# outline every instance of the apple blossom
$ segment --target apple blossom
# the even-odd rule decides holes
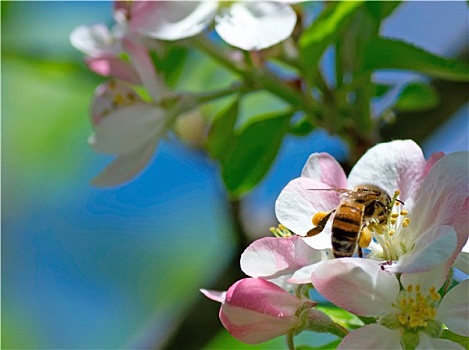
[[[128,9],[129,27],[132,32],[142,35],[164,40],[176,40],[193,36],[203,31],[214,21],[216,31],[224,41],[231,45],[238,47],[244,50],[260,50],[276,44],[286,39],[293,31],[296,21],[296,14],[289,4],[272,1],[193,1],[189,2],[171,1],[147,1],[145,2],[137,2]]]
[[[444,156],[437,154],[426,161],[419,146],[410,140],[398,140],[373,146],[356,164],[347,179],[340,165],[329,154],[319,153],[311,155],[304,167],[300,178],[294,179],[283,189],[276,202],[276,214],[281,224],[298,235],[304,236],[313,226],[312,219],[316,213],[332,211],[340,204],[340,196],[333,191],[320,191],[316,189],[353,188],[358,185],[372,184],[381,188],[390,196],[399,191],[399,200],[405,202],[404,210],[395,206],[386,225],[367,225],[374,236],[368,257],[387,262],[383,267],[392,272],[419,272],[427,271],[447,261],[450,267],[468,238],[467,211],[463,207],[468,197],[468,190],[469,179],[467,165],[467,152],[461,152]],[[331,218],[322,232],[316,236],[304,238],[307,243],[317,249],[331,249]]]
[[[292,336],[306,329],[318,332],[339,331],[343,333],[343,329],[338,328],[328,316],[322,312],[313,308],[317,304],[309,299],[292,295],[280,287],[266,280],[254,278],[245,278],[233,284],[226,293],[206,290],[200,291],[211,299],[222,303],[219,316],[225,328],[237,339],[248,344],[257,344],[282,335],[288,335]]]
[[[402,274],[399,281],[394,273],[383,270],[378,261],[352,258],[342,258],[316,264],[311,276],[312,283],[319,292],[335,304],[357,315],[367,317],[377,317],[378,324],[367,325],[347,335],[339,345],[338,349],[371,349],[382,348],[397,349],[401,348],[434,349],[461,349],[460,345],[444,339],[438,339],[445,325],[451,332],[468,337],[469,331],[467,325],[469,314],[469,304],[467,296],[469,292],[469,280],[464,281],[449,291],[443,298],[437,292],[445,280],[446,272],[443,267],[424,273]]]

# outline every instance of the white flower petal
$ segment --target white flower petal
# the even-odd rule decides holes
[[[166,119],[164,111],[152,105],[142,102],[138,102],[130,106],[121,108],[111,112],[103,117],[99,124],[95,128],[95,133],[89,140],[90,144],[96,152],[108,154],[126,155],[134,153],[136,150],[141,148],[153,139],[158,139],[163,131],[165,125]]]
[[[246,249],[241,256],[241,268],[244,273],[252,277],[258,277],[266,279],[276,278],[285,275],[291,275],[297,270],[303,267],[320,261],[322,257],[321,252],[312,248],[303,242],[302,238],[294,236],[289,238],[282,238],[266,237],[255,241],[249,246]]]
[[[435,319],[442,321],[447,326],[449,330],[460,335],[469,336],[469,329],[468,325],[469,313],[469,280],[465,280],[450,290],[443,298],[439,306]]]
[[[306,177],[312,180],[318,181],[328,185],[332,188],[347,188],[347,181],[345,173],[337,160],[327,153],[313,153],[308,159],[302,170],[301,176]]]
[[[449,260],[457,246],[457,237],[453,228],[447,225],[443,226],[432,228],[420,234],[415,243],[415,247],[405,254],[400,256],[396,264],[389,265],[385,265],[386,270],[397,273],[407,273],[424,272],[429,271],[440,265],[444,265]],[[405,232],[400,234],[407,234]]]
[[[399,291],[399,284],[394,274],[388,272],[381,269],[379,262],[372,260],[357,258],[341,258],[318,263],[314,265],[315,268],[312,273],[311,278],[313,285],[321,294],[338,306],[357,315],[366,316],[377,316],[391,312],[393,309],[392,303],[395,301]]]
[[[419,345],[415,348],[418,350],[428,350],[432,349],[443,350],[461,350],[465,348],[457,343],[450,341],[450,340],[434,338],[430,337],[421,331],[419,334],[420,340]]]
[[[135,153],[120,156],[109,165],[97,176],[92,180],[92,184],[98,187],[112,187],[120,185],[132,179],[147,166],[156,148],[158,141],[157,139],[151,141],[140,149],[136,150]]]
[[[98,23],[88,26],[83,25],[74,29],[70,35],[70,41],[73,46],[87,55],[94,57],[109,55],[114,55],[120,52],[120,46],[118,42],[114,40],[107,27],[103,24]]]
[[[158,39],[167,40],[176,40],[189,37],[198,34],[208,26],[212,21],[215,15],[218,6],[217,2],[207,1],[148,1],[146,2],[136,2],[132,9],[132,16],[130,26],[132,31]]]
[[[293,30],[296,22],[296,15],[292,8],[287,4],[270,1],[260,1],[258,2],[235,2],[230,6],[221,8],[215,19],[215,29],[222,39],[231,45],[246,50],[260,50],[269,47],[282,41],[289,37]]]
[[[394,349],[392,350],[401,349],[400,340],[401,335],[399,329],[392,330],[378,324],[370,324],[349,333],[336,348],[343,350],[348,349],[352,350],[363,349]]]
[[[398,140],[386,143],[381,143],[369,149],[358,161],[351,171],[348,180],[348,187],[352,188],[358,185],[369,184],[376,185],[386,191],[388,195],[393,196],[395,190],[399,189],[401,192],[399,198],[405,202],[411,195],[421,181],[423,176],[426,164],[421,148],[413,140]]]
[[[200,289],[200,292],[210,299],[218,302],[223,303],[226,297],[226,291],[219,291],[203,289]]]
[[[313,227],[312,218],[315,213],[324,211],[327,212],[337,207],[340,201],[338,194],[331,191],[317,191],[317,189],[331,189],[325,184],[302,177],[291,181],[281,192],[275,204],[275,209],[276,215],[280,223],[296,234],[303,236]]]

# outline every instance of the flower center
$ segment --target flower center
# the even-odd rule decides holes
[[[392,261],[396,260],[407,251],[407,246],[402,238],[405,231],[410,223],[410,219],[407,217],[408,213],[405,209],[400,209],[401,203],[396,199],[399,194],[399,191],[395,191],[391,204],[391,209],[386,223],[382,224],[375,222],[370,222],[367,227],[372,232],[373,236],[382,248],[382,252],[377,255],[380,260]]]
[[[427,293],[422,293],[420,285],[416,284],[415,286],[411,285],[407,286],[406,290],[401,291],[398,297],[397,305],[393,305],[401,311],[397,315],[398,323],[407,330],[414,330],[425,328],[428,326],[428,322],[434,319],[441,296],[436,291],[434,286],[430,288]]]

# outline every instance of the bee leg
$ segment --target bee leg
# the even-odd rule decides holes
[[[330,217],[336,210],[335,209],[330,212],[326,214],[323,218],[321,218],[316,227],[315,227],[308,231],[306,235],[307,237],[311,237],[316,235],[322,232],[326,225],[328,220]]]
[[[363,252],[360,246],[358,246],[358,256],[361,258],[363,258]]]

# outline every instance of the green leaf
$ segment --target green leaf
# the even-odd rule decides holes
[[[277,154],[284,137],[288,131],[289,125],[289,120],[293,112],[289,111],[280,113],[260,115],[250,119],[248,124],[239,131],[239,135],[230,154],[224,160],[222,164],[222,176],[225,184],[231,195],[237,197],[249,191],[261,181],[267,173]]]
[[[331,304],[325,305],[319,305],[315,308],[325,313],[336,323],[346,328],[357,328],[363,326],[364,322],[357,316],[346,311]]]
[[[296,136],[305,136],[312,132],[314,130],[314,126],[311,121],[311,117],[310,119],[307,115],[301,117],[298,121],[291,125],[289,131],[290,133]]]
[[[211,157],[223,161],[230,152],[234,145],[236,138],[234,134],[234,128],[238,116],[239,108],[239,100],[237,99],[224,109],[217,115],[212,123],[207,140],[207,149]]]
[[[431,109],[436,108],[440,102],[440,99],[436,90],[433,86],[423,83],[411,83],[403,87],[395,104],[393,107],[400,112],[404,112],[423,111]]]
[[[381,21],[392,14],[397,7],[401,4],[401,1],[366,1],[365,6],[368,11],[376,20]]]
[[[378,97],[379,98],[385,95],[392,87],[392,85],[377,83],[375,85],[374,83],[375,89],[374,97]]]
[[[338,2],[324,11],[319,16],[302,34],[299,42],[301,57],[304,66],[307,71],[311,71],[317,67],[319,60],[328,46],[333,42],[338,35],[340,35],[340,31],[348,18],[362,5],[362,1],[345,1],[341,2]]]
[[[442,333],[440,337],[442,339],[446,339],[457,343],[461,345],[466,349],[469,349],[469,337],[464,336],[454,333],[449,330],[445,329]]]
[[[369,42],[365,50],[365,55],[363,63],[363,71],[399,69],[414,71],[429,75],[433,77],[457,81],[469,81],[469,67],[462,61],[441,57],[410,44],[403,41],[379,37]]]

